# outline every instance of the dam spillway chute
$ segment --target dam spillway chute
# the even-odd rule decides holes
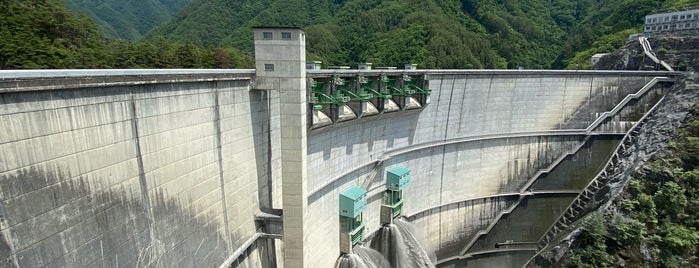
[[[322,107],[313,107],[315,108],[319,108],[318,110],[314,109],[313,108],[311,122],[312,128],[320,128],[326,126],[331,125],[333,122],[329,116],[325,113],[322,111]]]
[[[366,106],[368,114],[366,115],[371,115],[383,113],[388,113],[401,110],[399,106],[396,102],[392,100],[393,96],[387,86],[388,77],[382,73],[381,75],[369,78],[362,77],[363,82],[360,89],[364,92],[371,94],[372,98],[368,101]]]
[[[350,103],[352,108],[357,114],[358,118],[376,115],[380,112],[372,101],[378,96],[371,88],[367,86],[369,80],[365,77],[361,75],[358,75],[351,80],[349,87],[345,88],[341,88],[352,98]]]
[[[416,98],[412,97],[408,97],[404,99],[405,103],[404,104],[404,109],[407,110],[414,109],[418,109],[422,108],[422,105]]]
[[[404,110],[416,110],[424,108],[429,102],[429,97],[431,93],[428,89],[428,76],[414,71],[410,73],[398,73],[391,71],[387,73],[364,73],[340,71],[308,78],[309,106],[312,111],[309,116],[309,124],[311,129],[316,129],[335,124],[356,119]]]
[[[309,85],[310,101],[313,108],[313,112],[311,120],[311,128],[315,129],[336,123],[355,119],[364,116],[378,114],[377,110],[366,104],[373,98],[373,93],[362,90],[360,85],[361,81],[357,78],[349,81],[345,78],[337,76],[317,78],[309,78],[308,85]]]
[[[358,118],[366,117],[376,115],[380,113],[380,112],[376,106],[370,101],[366,101],[368,102],[355,102],[351,103],[351,106],[353,110],[358,112]]]
[[[354,119],[358,118],[356,114],[349,105],[343,105],[337,107],[337,117],[336,122],[340,122]]]
[[[382,104],[383,107],[382,112],[385,113],[395,112],[400,110],[400,106],[392,99],[385,99]]]
[[[427,89],[428,83],[428,76],[424,75],[418,76],[406,74],[403,74],[398,77],[391,77],[386,80],[387,86],[393,96],[393,98],[399,106],[401,110],[407,110],[420,109],[429,103],[429,97],[432,93]]]

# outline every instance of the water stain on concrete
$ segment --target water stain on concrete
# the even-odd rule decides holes
[[[1,267],[76,267],[80,266],[173,267],[219,266],[232,250],[227,245],[229,240],[238,241],[239,236],[225,237],[219,216],[212,212],[203,212],[195,206],[186,206],[192,200],[179,200],[168,196],[161,190],[156,190],[151,196],[152,220],[145,210],[138,188],[131,187],[127,184],[115,185],[98,191],[83,177],[72,178],[68,174],[31,168],[16,172],[2,175],[0,181],[12,187],[3,189],[3,193],[10,194],[1,203],[0,217],[3,223],[0,235],[0,256],[3,260]],[[21,199],[22,190],[25,195],[40,191],[49,198],[31,201],[44,203],[10,208],[5,206]],[[35,182],[45,186],[39,187]]]

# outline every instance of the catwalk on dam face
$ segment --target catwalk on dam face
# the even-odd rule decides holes
[[[528,191],[527,195],[520,199],[512,211],[498,221],[488,233],[477,237],[474,244],[467,251],[468,258],[442,263],[439,267],[493,267],[497,266],[520,267],[538,250],[537,243],[551,225],[593,178],[601,171],[621,139],[620,134],[611,136],[596,136],[589,140],[573,154],[566,157],[549,172],[538,176]]]

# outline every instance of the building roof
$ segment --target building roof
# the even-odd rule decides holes
[[[669,13],[686,11],[699,10],[699,6],[692,6],[694,7],[690,7],[679,9],[666,9],[656,10],[647,15],[647,16],[661,14],[665,14]]]
[[[367,191],[362,188],[356,186],[352,186],[352,187],[342,192],[341,195],[342,196],[352,200],[357,200],[367,193]]]
[[[290,26],[259,26],[255,27],[251,27],[254,29],[293,29],[302,30],[304,29],[300,27]]]
[[[407,168],[403,166],[399,166],[388,170],[388,172],[397,176],[401,176],[406,174],[411,172],[410,171],[408,168]]]

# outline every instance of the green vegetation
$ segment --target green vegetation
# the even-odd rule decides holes
[[[253,65],[251,56],[233,48],[216,48],[204,49],[189,43],[168,43],[164,38],[157,38],[154,43],[146,42],[133,43],[122,39],[106,40],[89,19],[72,15],[62,4],[60,0],[28,1],[8,0],[0,2],[0,69],[79,68],[245,68]]]
[[[570,267],[598,267],[615,266],[638,267],[656,266],[665,267],[696,267],[699,263],[697,248],[699,244],[699,173],[699,103],[685,126],[681,129],[671,147],[672,155],[650,162],[647,166],[645,174],[631,180],[627,186],[628,190],[620,203],[621,214],[605,221],[600,215],[594,215],[588,218],[583,227],[583,231],[580,237],[580,247],[573,250]]]
[[[192,0],[102,0],[98,1],[92,0],[64,0],[67,8],[76,14],[89,16],[97,25],[98,29],[113,37],[135,40],[139,39],[152,28],[170,19],[175,13],[188,4]]]
[[[321,60],[327,65],[355,65],[362,62],[372,62],[377,66],[396,66],[402,63],[416,63],[422,68],[563,68],[580,69],[589,68],[589,57],[595,53],[609,52],[621,46],[630,34],[640,31],[644,16],[656,9],[699,5],[699,0],[629,0],[613,1],[579,0],[285,0],[57,0],[32,1],[8,0],[0,3],[1,41],[0,68],[94,68],[127,67],[216,67],[216,61],[226,66],[250,67],[253,48],[252,26],[297,26],[306,29],[308,60]],[[73,16],[60,7],[61,2],[83,16]],[[114,36],[137,39],[140,43],[123,42]],[[85,16],[92,17],[98,26],[88,23]],[[167,50],[161,47],[163,39],[168,40]],[[152,47],[158,48],[158,54],[152,55]],[[184,56],[197,58],[181,62]],[[96,29],[100,29],[109,39],[104,38]],[[220,55],[224,60],[215,60],[214,55]],[[184,53],[195,48],[198,53]]]
[[[581,0],[517,0],[511,1],[493,0],[304,0],[277,1],[273,0],[240,0],[236,1],[216,0],[195,0],[171,21],[158,27],[147,35],[151,40],[160,35],[179,41],[186,40],[202,46],[232,46],[245,51],[252,51],[251,28],[255,26],[297,26],[306,29],[308,60],[321,60],[328,65],[354,65],[361,62],[371,62],[378,66],[396,66],[401,63],[417,63],[422,68],[589,68],[591,55],[602,52],[610,52],[624,44],[629,34],[639,32],[645,15],[658,8],[679,7],[699,4],[698,0],[633,0],[611,1]]]

